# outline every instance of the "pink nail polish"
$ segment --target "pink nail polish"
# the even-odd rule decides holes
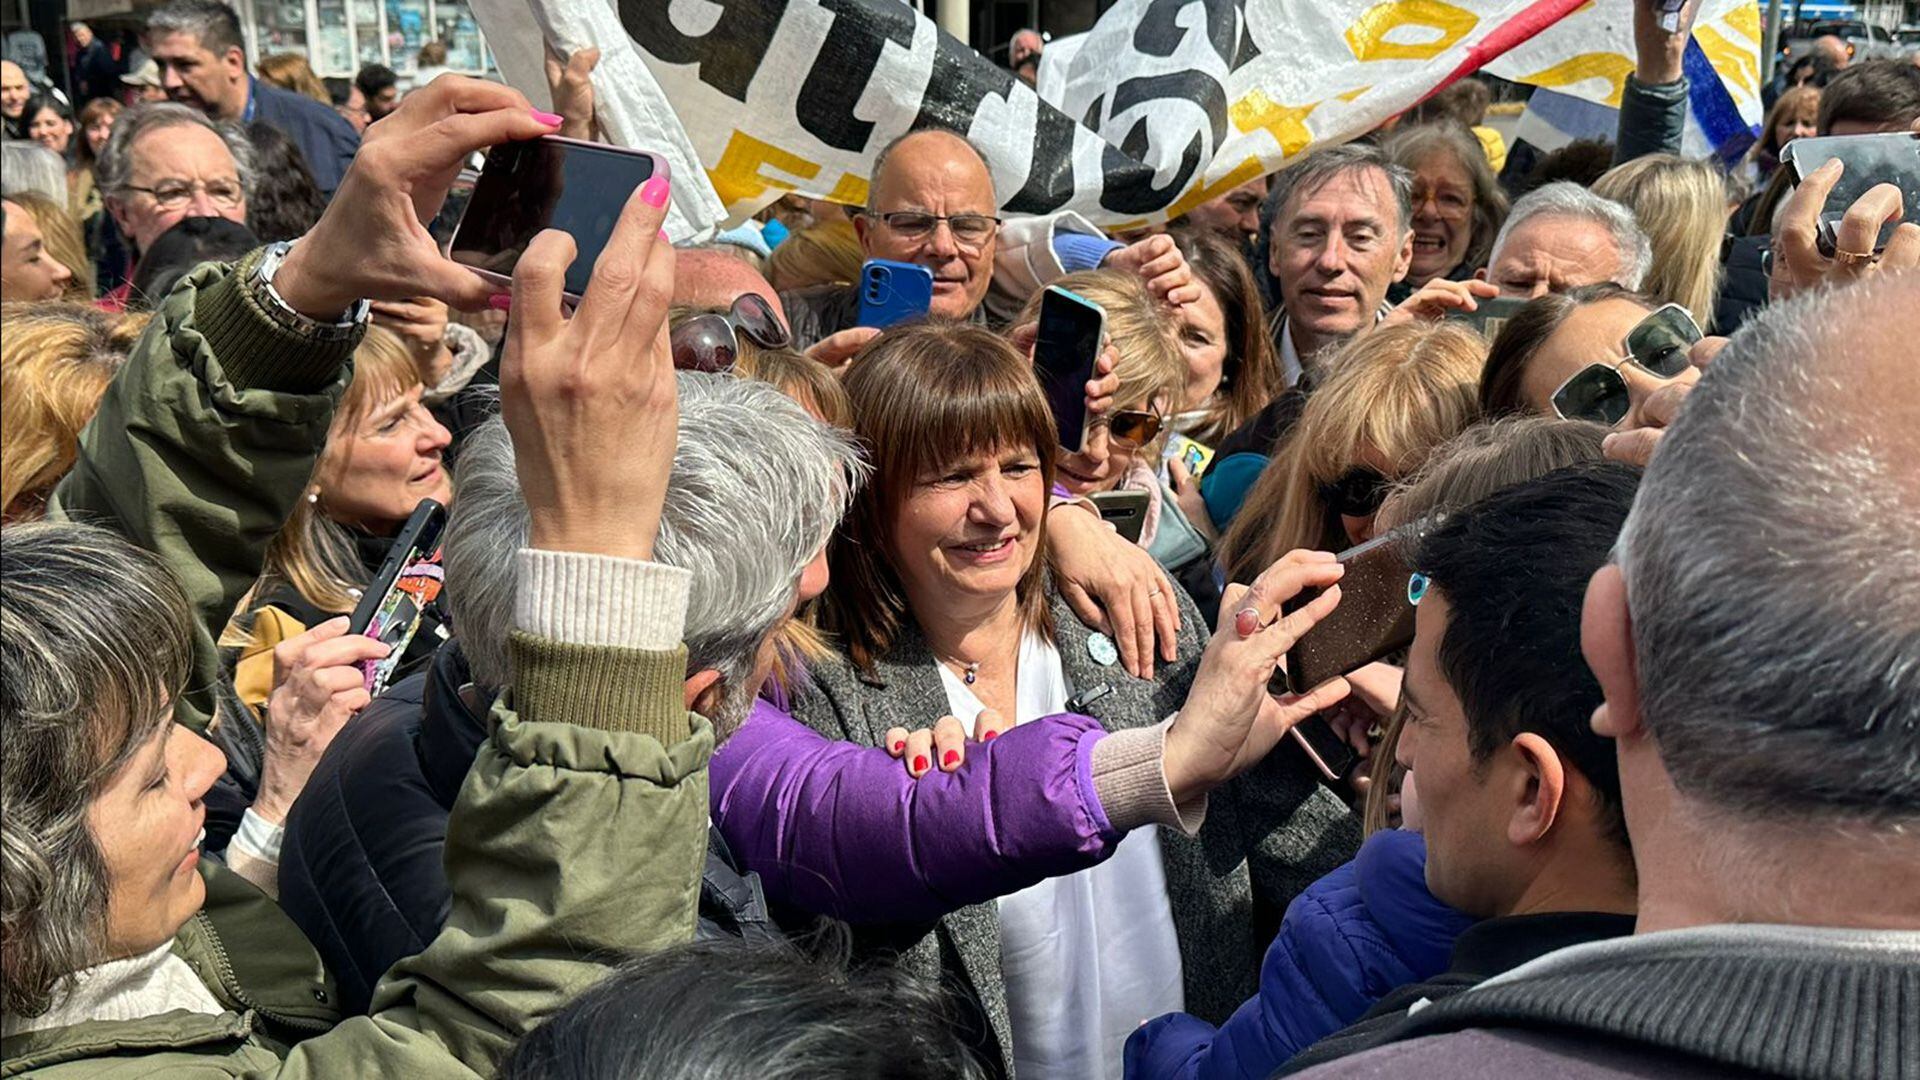
[[[538,109],[531,109],[531,114],[533,118],[545,125],[552,127],[559,127],[564,119],[560,115],[546,112]]]
[[[666,178],[656,176],[646,181],[641,188],[641,198],[650,205],[656,207],[664,207],[668,201],[670,194],[670,184]]]
[[[497,293],[490,296],[488,300],[488,307],[493,310],[500,311],[510,310],[512,299],[511,293]]]
[[[670,239],[664,229],[658,230],[658,239],[662,242],[671,243]]]

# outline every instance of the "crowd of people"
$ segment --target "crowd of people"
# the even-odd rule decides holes
[[[0,353],[0,1031],[6,1075],[1019,1077],[1920,1076],[1920,377],[1920,236],[1892,175],[1822,225],[1840,170],[1778,167],[1792,138],[1920,130],[1920,66],[1822,58],[1785,73],[1752,153],[1735,164],[1683,155],[1690,18],[1634,0],[1637,52],[1611,147],[1524,155],[1485,124],[1487,88],[1469,78],[1367,137],[1312,152],[1162,225],[1111,238],[1074,219],[1003,219],[991,169],[961,132],[914,130],[877,154],[863,207],[790,198],[709,243],[668,243],[669,175],[627,193],[582,297],[562,296],[573,240],[548,230],[526,247],[507,290],[453,260],[428,228],[472,155],[512,140],[593,135],[592,50],[550,58],[551,114],[508,86],[447,74],[407,91],[376,70],[336,110],[304,61],[247,57],[233,10],[214,0],[168,0],[143,38],[165,100],[64,105],[7,91],[7,149]],[[1105,312],[1082,444],[1066,448],[1034,361],[1044,288],[1054,285]],[[446,507],[433,595],[399,653],[351,625],[426,500]],[[928,315],[883,329],[862,325],[857,282],[866,259],[917,263],[933,278]],[[1411,635],[1306,687],[1297,656],[1318,628],[1365,636],[1381,595]],[[1125,533],[1106,519],[1121,494],[1143,510]],[[1038,35],[1009,57],[1030,74]]]

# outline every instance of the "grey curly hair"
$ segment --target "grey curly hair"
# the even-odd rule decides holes
[[[218,134],[234,159],[237,177],[244,192],[251,195],[254,181],[254,157],[252,145],[241,126],[231,122],[213,120],[198,110],[175,102],[155,102],[134,107],[121,115],[114,125],[111,136],[96,162],[95,170],[98,188],[105,196],[124,197],[133,181],[133,147],[138,140],[148,133],[174,127],[187,126],[203,127]]]

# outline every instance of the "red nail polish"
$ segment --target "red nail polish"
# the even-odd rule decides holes
[[[905,745],[904,740],[898,740],[892,744],[891,748],[892,752],[897,753],[903,751]]]
[[[642,186],[640,191],[643,201],[656,208],[665,206],[670,196],[670,184],[665,177],[655,176],[646,181]]]
[[[930,764],[926,756],[922,755],[916,755],[912,765],[913,772],[924,772],[929,768]]]
[[[537,121],[548,126],[557,127],[563,122],[563,117],[557,114],[550,113],[537,109],[531,109],[531,114]]]
[[[988,730],[982,737],[981,741],[985,742],[991,741],[998,737],[999,731],[995,730]]]
[[[957,763],[960,757],[958,751],[950,749],[943,754],[942,763],[944,767],[950,767]]]
[[[493,310],[506,311],[510,309],[512,298],[510,293],[497,293],[490,296],[488,302],[488,307]]]

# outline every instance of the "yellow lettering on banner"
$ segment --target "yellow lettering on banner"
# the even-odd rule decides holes
[[[843,174],[833,189],[826,194],[825,200],[845,205],[859,207],[866,205],[869,191],[869,181],[865,178],[850,174]]]
[[[1197,185],[1167,208],[1167,219],[1177,218],[1200,204],[1220,196],[1264,174],[1264,169],[1257,158],[1247,158],[1215,183]]]
[[[1345,37],[1355,57],[1360,60],[1427,60],[1435,58],[1454,46],[1474,29],[1480,18],[1473,12],[1442,0],[1389,0],[1367,10],[1346,31]],[[1386,40],[1389,34],[1408,27],[1428,28],[1439,32],[1439,37],[1430,41],[1414,43]]]
[[[1749,2],[1737,6],[1721,20],[1731,29],[1758,43],[1762,38],[1761,22],[1758,4]]]
[[[1273,101],[1263,91],[1255,89],[1230,106],[1230,116],[1237,130],[1248,133],[1263,129],[1268,131],[1279,146],[1284,157],[1290,157],[1307,147],[1312,141],[1312,134],[1305,124],[1306,118],[1319,106],[1318,102],[1299,107],[1282,105]]]
[[[1347,103],[1351,103],[1357,100],[1371,90],[1373,86],[1369,85],[1343,92],[1337,95],[1340,100]]]
[[[1753,50],[1739,45],[1708,25],[1694,28],[1694,37],[1713,67],[1723,79],[1756,96],[1759,92],[1759,74],[1757,56]]]
[[[729,207],[759,199],[769,186],[792,191],[798,186],[796,182],[763,173],[763,168],[769,166],[803,180],[811,179],[818,175],[821,166],[735,129],[718,161],[709,171],[709,178],[719,198]]]
[[[1620,106],[1627,75],[1634,70],[1635,64],[1632,59],[1617,53],[1584,53],[1578,54],[1539,72],[1521,77],[1518,81],[1544,87],[1562,87],[1597,78],[1609,80],[1611,87],[1604,103],[1616,108]]]

